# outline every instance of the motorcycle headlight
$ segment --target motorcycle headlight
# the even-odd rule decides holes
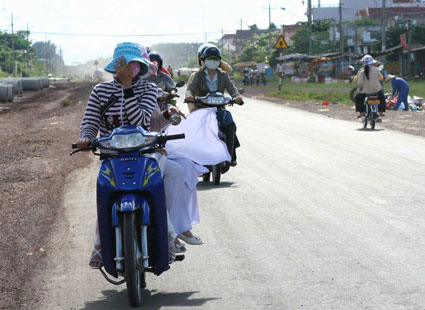
[[[225,103],[225,99],[221,97],[208,97],[203,100],[203,102],[207,104],[211,104],[216,105]]]
[[[135,149],[140,148],[151,145],[155,142],[156,136],[144,136],[140,133],[132,133],[124,135],[116,134],[118,135],[113,135],[111,139],[100,142],[101,147],[108,149]]]

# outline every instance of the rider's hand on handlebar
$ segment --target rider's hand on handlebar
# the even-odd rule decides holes
[[[88,138],[79,138],[77,142],[77,147],[80,149],[87,147],[90,143],[91,140]],[[90,150],[86,150],[84,151],[88,151]]]
[[[177,108],[177,107],[172,106],[168,108],[168,115],[178,114],[182,116],[185,120],[186,119],[186,115]]]
[[[239,105],[242,105],[243,104],[243,100],[241,96],[237,96],[234,100],[235,103]]]
[[[151,151],[156,152],[163,154],[162,155],[166,156],[168,155],[167,151],[163,148],[156,148]]]
[[[194,102],[194,98],[191,96],[189,96],[185,98],[185,102],[187,103],[191,103]]]

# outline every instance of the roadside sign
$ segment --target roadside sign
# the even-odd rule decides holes
[[[288,46],[283,36],[281,34],[278,40],[274,46],[274,49],[287,49],[288,47]]]

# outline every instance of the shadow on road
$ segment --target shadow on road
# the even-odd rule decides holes
[[[142,303],[141,308],[153,310],[160,309],[167,306],[172,307],[177,307],[181,308],[202,306],[204,304],[209,301],[218,299],[220,298],[200,298],[188,299],[194,294],[198,293],[197,291],[176,293],[163,293],[165,292],[155,293],[157,290],[148,291],[150,290],[144,290],[142,294]],[[125,309],[134,309],[128,304],[127,290],[125,289],[119,292],[115,290],[108,290],[102,291],[104,299],[86,302],[84,309],[89,310]]]
[[[238,187],[232,185],[235,184],[235,182],[221,182],[220,185],[213,185],[213,183],[211,182],[205,182],[203,181],[198,183],[197,188],[198,191],[202,191],[209,190],[217,188]]]
[[[356,129],[357,131],[372,132],[384,131],[386,129],[377,129],[363,128],[360,128]]]

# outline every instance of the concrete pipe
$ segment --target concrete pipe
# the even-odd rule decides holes
[[[42,87],[44,88],[48,88],[49,86],[49,78],[45,77],[40,77],[40,78],[42,82]]]
[[[0,84],[0,102],[13,102],[14,94],[13,89],[13,85],[9,84]]]
[[[22,83],[21,79],[17,78],[2,78],[4,79],[0,79],[0,83],[7,84],[12,84],[14,88],[14,94],[22,94],[23,90],[22,85]]]
[[[24,91],[37,91],[41,89],[42,87],[42,83],[40,79],[41,78],[22,78],[22,86]]]

